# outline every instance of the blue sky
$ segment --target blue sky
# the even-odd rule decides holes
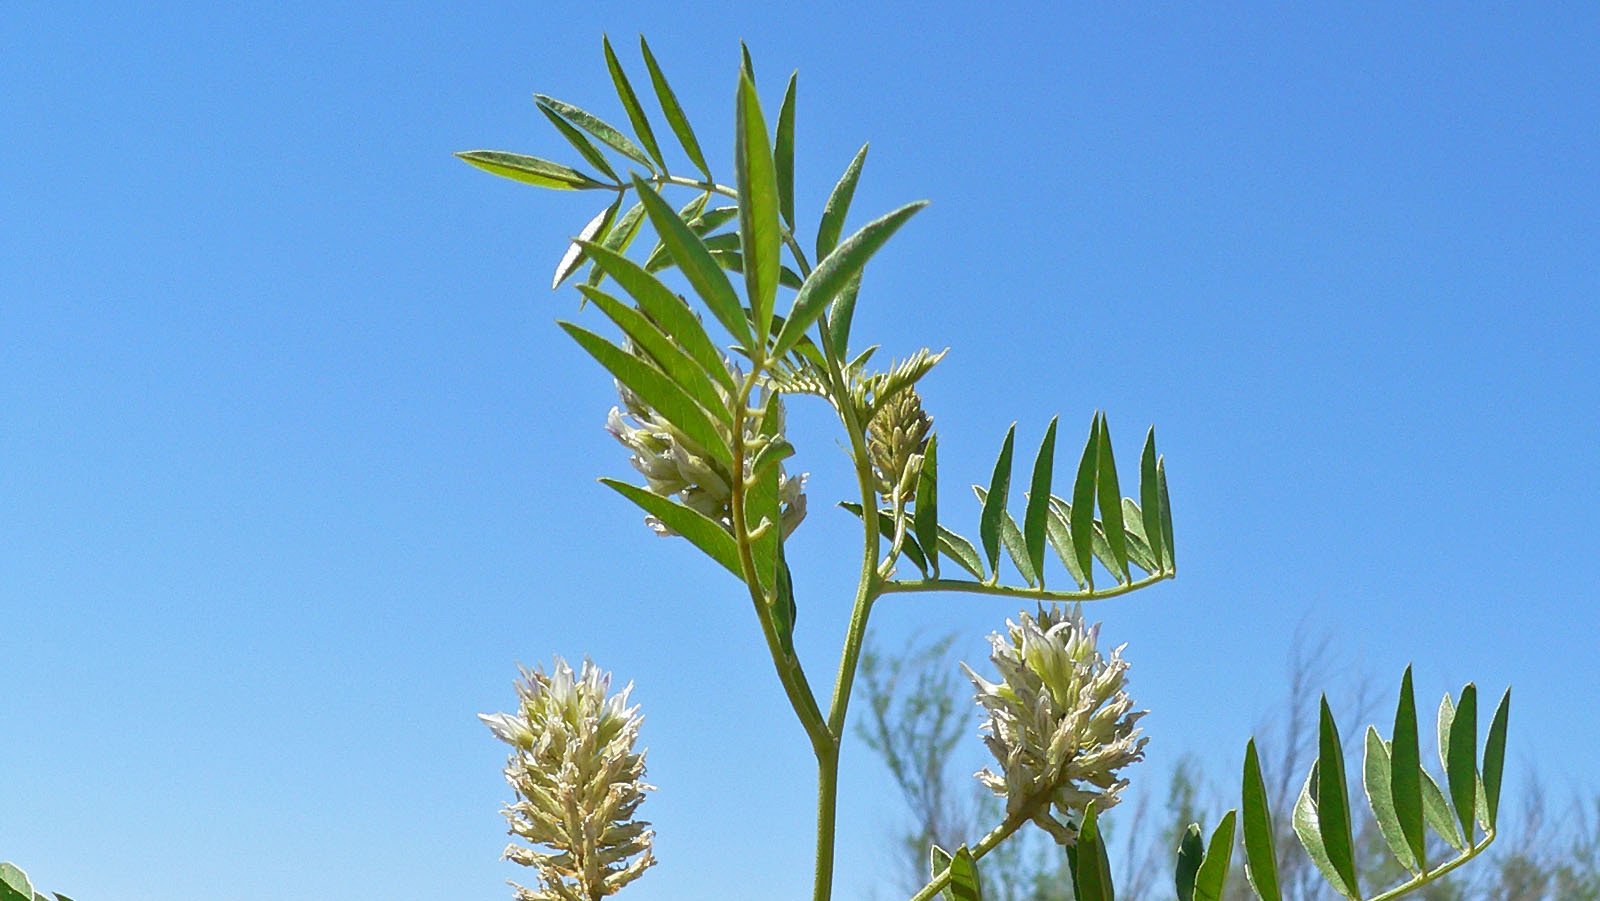
[[[922,391],[940,431],[946,517],[974,528],[978,508],[954,488],[984,478],[1010,422],[1029,451],[1054,413],[1075,445],[1100,407],[1127,462],[1153,422],[1171,475],[1180,579],[1094,610],[1127,651],[1151,736],[1151,783],[1185,750],[1230,770],[1277,700],[1295,629],[1332,636],[1341,666],[1393,685],[1411,660],[1424,698],[1472,679],[1492,695],[1514,684],[1510,783],[1535,769],[1558,789],[1595,784],[1600,476],[1600,214],[1600,12],[1592,3],[1295,10],[1280,5],[1052,7],[816,3],[802,15],[758,4],[204,5],[23,4],[0,38],[0,725],[0,855],[77,898],[504,897],[501,750],[473,715],[510,706],[514,663],[593,654],[644,703],[660,864],[628,898],[802,897],[809,891],[812,766],[737,586],[679,543],[655,539],[594,477],[628,475],[625,453],[601,429],[612,386],[551,321],[597,317],[546,286],[554,259],[600,201],[495,180],[449,157],[474,146],[569,157],[530,99],[539,90],[621,120],[599,49],[607,31],[640,85],[635,34],[648,35],[720,176],[729,181],[738,39],[748,40],[768,110],[799,68],[797,206],[809,237],[827,192],[860,142],[872,140],[854,222],[916,198],[933,200],[869,268],[855,333],[894,352],[953,347]],[[797,644],[815,682],[828,680],[849,607],[854,521],[830,505],[853,490],[825,415],[803,401],[790,408],[813,513],[790,544],[800,604]],[[883,841],[899,803],[859,741],[846,745],[839,897],[864,898],[884,884]],[[953,628],[971,660],[1014,607],[992,599],[910,595],[880,603],[873,634],[884,645]]]

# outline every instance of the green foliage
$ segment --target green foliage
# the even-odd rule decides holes
[[[57,892],[47,896],[35,888],[24,871],[10,862],[2,862],[0,866],[0,901],[50,901],[51,897],[57,901],[73,901],[68,897]]]
[[[625,130],[573,104],[536,93],[536,107],[587,170],[519,153],[479,149],[458,155],[481,170],[555,191],[608,191],[598,211],[588,210],[555,266],[553,288],[591,266],[576,288],[621,335],[616,340],[567,321],[559,326],[615,380],[638,430],[614,417],[610,429],[631,448],[646,485],[601,481],[649,513],[657,532],[680,536],[744,583],[782,687],[816,754],[820,781],[816,900],[830,898],[839,749],[857,670],[880,675],[863,649],[872,604],[886,593],[952,591],[1045,603],[1106,599],[1173,578],[1178,570],[1165,462],[1149,428],[1138,458],[1136,491],[1124,496],[1106,415],[1096,410],[1076,465],[1057,487],[1057,418],[1050,419],[1027,476],[1020,519],[1010,510],[1016,427],[1009,428],[985,486],[972,486],[980,505],[975,544],[941,521],[938,442],[916,387],[945,354],[923,347],[886,368],[874,367],[876,343],[852,354],[850,344],[865,268],[926,202],[906,203],[844,235],[867,150],[863,144],[826,199],[814,236],[815,267],[804,252],[795,211],[797,75],[790,76],[770,129],[747,47],[733,81],[733,184],[718,182],[657,59],[641,37],[640,50],[658,106],[695,175],[676,175],[622,60],[603,37],[604,62],[629,127]],[[1291,814],[1274,813],[1254,741],[1247,747],[1241,804],[1220,817],[1207,842],[1197,824],[1182,834],[1175,885],[1181,901],[1224,901],[1229,895],[1232,849],[1242,832],[1245,878],[1262,901],[1281,901],[1290,867],[1275,847],[1288,822],[1314,865],[1340,894],[1362,901],[1366,851],[1374,839],[1391,854],[1401,882],[1370,900],[1383,901],[1430,883],[1483,851],[1494,838],[1503,776],[1508,697],[1497,707],[1479,763],[1475,687],[1440,705],[1439,734],[1444,790],[1420,765],[1410,671],[1406,672],[1391,741],[1370,729],[1363,734],[1362,784],[1377,832],[1359,829],[1347,784],[1344,746],[1325,698],[1319,712],[1317,756]],[[861,573],[830,704],[823,710],[793,650],[798,601],[784,542],[806,510],[801,480],[785,474],[800,445],[786,434],[780,394],[820,397],[834,410],[861,495],[838,503],[862,521]],[[1035,796],[1007,785],[1002,823],[974,841],[926,831],[932,869],[912,900],[980,901],[979,861],[1034,821],[1064,845],[1075,901],[1113,901],[1115,892],[1101,815],[1121,785],[1076,803],[1070,824],[1050,819],[1051,796],[1072,780],[1051,774]],[[1429,866],[1427,828],[1456,850],[1457,857]],[[947,752],[943,719],[932,723],[930,759]],[[627,255],[646,223],[656,237],[640,260]],[[1053,547],[1071,584],[1061,591],[1046,556]],[[903,789],[916,778],[938,781],[938,773],[895,770]],[[881,730],[874,746],[883,754],[905,736]],[[1010,901],[1009,879],[991,878],[991,896]],[[948,559],[972,578],[946,578],[939,568]],[[667,284],[673,277],[688,284],[688,301]],[[902,559],[921,573],[919,578],[900,577]],[[1072,653],[1095,654],[1092,635]],[[1004,556],[1022,584],[1006,582]],[[1044,660],[1033,645],[1017,660]],[[1059,878],[1034,893],[1064,890]],[[722,327],[708,332],[703,313]]]

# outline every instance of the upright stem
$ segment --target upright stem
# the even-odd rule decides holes
[[[836,826],[838,760],[838,745],[836,742],[830,753],[818,755],[818,808],[816,830],[816,851],[814,875],[814,901],[829,901],[831,894]]]

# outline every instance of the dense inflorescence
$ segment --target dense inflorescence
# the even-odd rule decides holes
[[[520,901],[594,901],[617,891],[655,863],[649,824],[633,817],[646,792],[644,753],[632,751],[642,719],[637,706],[626,706],[632,683],[608,699],[610,676],[586,660],[578,673],[558,657],[552,672],[524,670],[517,684],[519,712],[479,715],[497,737],[514,748],[504,773],[519,799],[503,808],[512,833],[529,844],[511,843],[503,853],[506,858],[535,870],[540,883],[535,889],[513,884]]]
[[[1125,686],[1128,663],[1120,657],[1120,646],[1105,657],[1096,649],[1100,625],[1086,626],[1080,609],[1052,606],[1007,622],[1007,634],[991,634],[992,658],[1002,681],[991,683],[966,668],[987,717],[983,730],[985,742],[1001,768],[999,775],[987,767],[976,774],[981,783],[1006,800],[1008,816],[1029,818],[1064,845],[1075,844],[1084,809],[1093,801],[1100,812],[1116,804],[1128,781],[1117,775],[1122,768],[1142,759],[1145,743],[1136,724],[1145,711],[1135,712]]]

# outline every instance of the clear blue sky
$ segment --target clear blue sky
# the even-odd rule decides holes
[[[1275,701],[1295,628],[1332,633],[1342,661],[1391,685],[1410,660],[1426,698],[1473,678],[1490,694],[1515,684],[1510,766],[1565,786],[1590,784],[1600,761],[1595,705],[1600,421],[1600,11],[1593,3],[1291,10],[1276,4],[1062,11],[948,4],[680,5],[626,3],[153,5],[23,2],[0,31],[0,854],[80,899],[504,898],[502,751],[473,715],[510,706],[514,663],[589,655],[636,683],[646,713],[660,866],[627,894],[636,900],[806,895],[811,861],[812,766],[736,585],[677,543],[655,539],[594,477],[628,475],[624,452],[601,430],[611,383],[551,322],[578,314],[575,293],[547,291],[551,264],[597,202],[495,180],[449,157],[479,146],[570,157],[530,100],[536,89],[621,119],[599,50],[607,30],[639,83],[635,34],[646,32],[726,181],[739,37],[748,40],[769,110],[791,69],[800,69],[797,194],[808,236],[828,190],[860,142],[872,140],[855,221],[917,197],[934,201],[870,267],[856,330],[894,352],[954,346],[923,392],[939,428],[949,517],[977,522],[956,485],[984,479],[1009,422],[1030,449],[1058,411],[1072,447],[1101,407],[1127,460],[1152,421],[1169,460],[1181,578],[1095,610],[1127,650],[1152,741],[1151,777],[1187,749],[1230,768]],[[795,403],[796,467],[811,472],[812,515],[790,544],[800,600],[798,646],[815,680],[828,681],[848,606],[854,521],[830,505],[852,490],[822,411]],[[840,897],[865,898],[882,879],[884,836],[899,803],[858,741],[846,747]],[[969,658],[1015,608],[998,600],[917,596],[883,601],[874,635],[891,646],[918,629],[963,631]]]

